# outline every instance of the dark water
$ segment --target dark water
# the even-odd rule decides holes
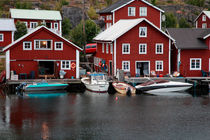
[[[46,96],[40,97],[39,95],[31,97],[12,95],[8,95],[0,94],[0,140],[72,140],[122,140],[202,140],[210,140],[210,99],[207,95],[205,98],[201,97],[193,97],[189,94],[185,93],[172,96],[167,95],[163,96],[158,96],[138,95],[130,97],[126,96],[103,94],[99,94],[86,92],[84,93],[77,93],[57,94],[51,98]]]

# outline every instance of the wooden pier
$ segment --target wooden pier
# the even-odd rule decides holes
[[[23,83],[31,84],[33,83],[45,81],[46,82],[57,82],[69,84],[81,84],[81,80],[79,79],[22,79],[18,80],[8,80],[7,79],[6,84],[11,85],[17,85]]]

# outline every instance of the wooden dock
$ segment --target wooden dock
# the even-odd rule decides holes
[[[8,80],[7,79],[6,84],[11,85],[17,85],[23,83],[31,84],[33,83],[45,81],[48,82],[57,82],[69,84],[81,84],[81,80],[79,79],[22,79],[18,80]]]

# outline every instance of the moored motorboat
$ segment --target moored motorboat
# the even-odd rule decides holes
[[[113,82],[112,84],[116,91],[121,94],[127,95],[131,94],[135,94],[136,90],[134,87],[126,83],[122,82]]]
[[[171,81],[160,79],[156,80],[150,80],[142,84],[140,84],[134,87],[139,91],[145,92],[149,93],[156,92],[171,92],[180,91],[184,91],[192,87],[193,85],[190,83],[179,82],[175,81]]]
[[[106,92],[108,91],[109,83],[107,80],[106,74],[104,73],[92,73],[87,76],[89,77],[83,77],[81,80],[84,85],[85,85],[87,90],[95,92]]]
[[[38,83],[28,84],[24,83],[17,87],[17,90],[30,91],[46,91],[61,90],[65,90],[63,89],[67,88],[68,84],[58,83],[50,83],[44,82],[40,82]]]

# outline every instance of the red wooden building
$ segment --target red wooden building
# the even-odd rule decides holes
[[[57,78],[61,69],[66,72],[65,78],[71,78],[72,76],[75,78],[79,78],[79,53],[82,49],[77,46],[64,38],[53,32],[45,26],[40,26],[35,29],[17,40],[3,49],[4,52],[6,52],[6,78],[9,79],[11,71],[19,75],[19,78],[24,78],[26,77],[31,79],[30,74],[34,73],[36,79],[46,75]]]
[[[202,11],[199,15],[195,20],[196,26],[196,28],[210,28],[210,11]]]
[[[10,19],[0,19],[0,50],[2,50],[2,48],[8,45],[13,42],[14,37],[14,33],[16,29],[15,27],[14,20]]]
[[[202,76],[202,70],[206,72],[210,72],[210,29],[197,29],[185,28],[187,29],[179,28],[181,29],[173,28],[169,28],[168,30],[169,34],[177,41],[172,43],[172,56],[173,62],[172,60],[173,65],[172,70],[175,71],[179,71],[181,75],[189,77],[197,77]]]
[[[100,14],[100,18],[105,21],[105,27],[106,29],[121,19],[132,19],[141,18],[145,18],[151,22],[156,26],[160,28],[161,28],[161,24],[162,20],[161,19],[164,12],[164,11],[145,0],[120,0],[108,7],[99,11],[98,13]]]
[[[59,11],[49,10],[42,10],[34,9],[36,10],[26,9],[10,9],[11,17],[13,20],[14,18],[15,23],[18,21],[24,22],[29,32],[34,29],[39,25],[44,25],[53,31],[61,35],[62,35],[62,19],[61,15]]]
[[[159,28],[145,18],[141,18],[137,19],[130,19],[120,20],[112,26],[101,33],[94,38],[97,43],[97,52],[94,59],[94,63],[97,68],[100,68],[100,64],[102,63],[102,68],[104,68],[103,65],[107,66],[107,69],[110,74],[114,73],[115,76],[117,69],[121,69],[128,73],[132,76],[136,76],[137,75],[141,76],[150,74],[151,71],[155,71],[157,75],[158,74],[166,75],[171,73],[171,40],[174,41],[174,39],[164,32]]]

